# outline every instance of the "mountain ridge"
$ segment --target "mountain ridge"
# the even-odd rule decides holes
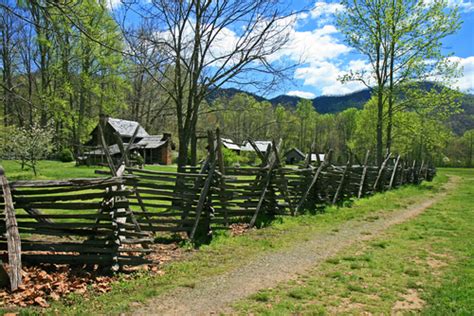
[[[370,100],[371,94],[370,89],[365,89],[343,95],[325,96],[320,96],[310,99],[317,112],[321,114],[332,114],[344,111],[349,108],[353,108],[362,109],[365,103]],[[462,113],[456,114],[450,117],[446,124],[452,129],[454,133],[461,135],[467,130],[474,129],[474,94],[464,93],[461,103]],[[208,102],[211,102],[220,97],[226,97],[230,98],[237,94],[242,93],[252,96],[259,102],[268,101],[274,106],[280,104],[286,107],[295,108],[297,104],[302,98],[297,96],[281,95],[269,99],[249,92],[234,88],[220,88],[208,97]],[[431,83],[424,83],[428,89],[434,85]]]

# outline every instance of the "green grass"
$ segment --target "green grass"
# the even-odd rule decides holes
[[[144,302],[149,298],[156,296],[181,286],[189,287],[201,281],[206,277],[227,271],[243,265],[262,253],[276,251],[307,240],[313,234],[323,232],[337,232],[341,224],[351,219],[373,220],[379,212],[389,212],[424,200],[437,194],[442,186],[447,180],[446,173],[461,172],[448,170],[440,173],[432,183],[425,183],[420,186],[408,186],[400,189],[355,201],[351,207],[327,207],[324,213],[313,215],[303,215],[296,217],[279,217],[266,228],[254,231],[239,237],[231,237],[226,233],[221,233],[208,245],[202,246],[200,250],[185,261],[177,262],[165,266],[163,276],[154,276],[145,272],[137,273],[133,279],[123,279],[114,284],[111,292],[101,295],[72,295],[59,302],[54,302],[49,310],[42,311],[32,308],[20,310],[22,314],[50,313],[55,314],[116,314],[129,310],[130,304],[137,302]],[[362,295],[367,291],[353,275],[376,265],[378,252],[394,249],[391,239],[376,240],[370,247],[371,252],[361,255],[350,253],[328,260],[324,265],[335,269],[327,271],[327,276],[331,282],[346,282],[343,293],[346,296],[353,292]],[[274,313],[293,311],[291,306],[297,301],[300,307],[294,311],[302,310],[303,303],[323,295],[324,291],[319,286],[308,289],[300,288],[295,285],[284,294],[285,299],[282,304],[287,307],[279,310],[267,310],[262,306],[270,303],[273,307],[276,295],[273,291],[257,293],[254,298],[238,305],[239,310],[243,312],[251,310]],[[50,179],[94,176],[95,167],[74,167],[74,163],[49,162],[41,162],[39,178],[46,178]],[[7,172],[7,176],[19,179],[23,177],[31,179],[31,173],[21,171],[17,163],[10,161],[2,162]],[[408,241],[415,243],[426,238],[424,231],[415,230],[406,236]],[[174,171],[176,166],[146,166],[151,169]],[[309,311],[319,313],[326,309],[320,304],[315,304]],[[408,274],[402,270],[397,270],[404,278],[417,278]],[[339,270],[343,266],[352,273],[347,275]],[[375,271],[374,274],[382,277],[384,273]],[[410,280],[411,287],[417,285]]]
[[[92,166],[76,166],[74,162],[65,163],[57,161],[51,161],[47,160],[39,161],[37,168],[38,175],[35,177],[32,170],[25,168],[25,170],[21,170],[21,166],[18,161],[8,160],[0,160],[0,165],[4,168],[7,177],[10,181],[15,180],[21,180],[40,179],[44,180],[49,179],[60,179],[81,178],[102,177],[105,175],[98,175],[93,172],[96,170],[108,170],[108,167]],[[162,166],[164,165],[146,165],[144,169],[164,171],[169,171],[171,172],[176,171],[176,165]]]
[[[362,243],[343,251],[335,258],[330,259],[312,271],[294,281],[282,284],[273,289],[264,290],[245,300],[236,303],[234,307],[239,314],[248,314],[283,315],[295,313],[310,314],[360,314],[367,312],[374,314],[390,314],[396,302],[410,299],[406,295],[410,294],[422,300],[424,309],[420,311],[416,309],[405,311],[434,315],[472,315],[474,308],[474,177],[474,170],[458,170],[441,170],[441,175],[452,174],[461,177],[461,182],[458,188],[447,195],[445,199],[429,208],[414,220],[392,227],[375,240]],[[265,297],[265,302],[256,298]]]
[[[2,160],[0,164],[4,169],[7,177],[10,181],[14,180],[47,179],[59,179],[80,178],[101,177],[93,172],[98,169],[107,170],[106,168],[97,166],[82,166],[76,167],[74,162],[65,163],[57,161],[39,161],[37,168],[38,175],[35,177],[32,170],[25,168],[25,170],[21,170],[21,165],[17,161],[7,160]]]
[[[145,272],[137,274],[132,280],[123,280],[114,284],[111,292],[101,295],[91,295],[87,297],[76,295],[72,295],[63,301],[55,303],[45,312],[55,314],[115,314],[129,310],[130,303],[137,302],[145,302],[148,298],[156,296],[181,286],[189,286],[191,279],[194,285],[209,276],[227,271],[243,265],[262,253],[277,251],[309,239],[313,234],[323,232],[331,233],[349,219],[358,219],[362,220],[379,212],[387,212],[419,202],[435,195],[448,178],[442,174],[432,183],[427,183],[420,186],[408,186],[400,189],[355,201],[350,208],[346,207],[341,208],[331,207],[326,208],[325,212],[317,215],[303,215],[296,217],[277,218],[269,227],[253,231],[241,236],[231,238],[225,233],[218,235],[210,245],[205,245],[188,260],[173,263],[164,267],[164,276],[152,276]],[[312,295],[316,295],[320,290],[314,289],[309,292],[303,290],[292,292],[291,296],[285,295],[290,300],[304,301]],[[351,270],[357,271],[364,269],[365,265],[371,264],[369,257],[364,256],[362,261],[341,260],[345,266],[356,263]],[[38,311],[32,308],[21,311],[27,315]],[[258,294],[257,301],[265,301],[267,296]],[[358,289],[356,281],[349,278],[354,289]],[[339,263],[327,263],[330,265],[340,267]],[[345,274],[335,278],[346,278]],[[381,252],[385,249],[377,247]],[[271,301],[271,295],[267,298]]]

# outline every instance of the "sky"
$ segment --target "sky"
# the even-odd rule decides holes
[[[264,96],[269,98],[284,94],[297,96],[310,99],[322,95],[341,95],[357,91],[366,88],[362,83],[354,82],[343,84],[337,79],[351,70],[356,71],[366,67],[366,60],[352,48],[345,44],[341,34],[335,24],[335,14],[343,8],[337,1],[301,0],[294,1],[288,0],[288,4],[292,10],[298,11],[306,9],[297,15],[290,31],[289,41],[286,47],[274,56],[274,60],[292,63],[297,65],[289,76],[290,78],[274,90]],[[456,85],[463,92],[474,93],[474,0],[447,0],[449,6],[459,8],[463,27],[455,34],[451,35],[443,40],[443,53],[452,55],[452,59],[458,61],[463,70],[462,76],[457,80]],[[216,48],[216,50],[225,50],[225,46],[238,39],[238,35],[230,29]],[[120,0],[109,0],[112,8],[120,6]],[[258,91],[250,91],[262,95]]]
[[[340,95],[357,91],[364,88],[363,84],[354,82],[342,85],[337,78],[351,70],[361,69],[365,64],[365,60],[353,49],[345,44],[335,24],[334,13],[342,8],[338,2],[306,1],[307,5],[310,9],[309,13],[300,15],[293,30],[292,39],[293,44],[291,50],[296,55],[305,51],[304,63],[298,66],[294,71],[292,84],[275,92],[276,95],[281,94],[295,95],[300,97],[311,98],[322,95]],[[458,88],[464,92],[474,93],[474,1],[464,0],[448,0],[448,6],[459,6],[462,23],[461,29],[455,34],[451,35],[443,40],[443,51],[447,54],[453,53],[453,57],[463,68],[463,74],[457,81]]]

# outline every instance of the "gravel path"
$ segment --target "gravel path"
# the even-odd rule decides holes
[[[143,307],[134,313],[138,315],[204,315],[224,313],[231,313],[229,306],[232,302],[242,299],[262,289],[272,287],[278,284],[296,277],[336,254],[345,248],[361,241],[373,239],[389,227],[406,221],[415,217],[428,208],[442,199],[448,191],[454,188],[457,182],[457,177],[450,177],[449,181],[445,186],[446,191],[417,205],[391,212],[370,214],[370,220],[355,220],[347,221],[339,227],[337,232],[315,234],[311,239],[297,244],[291,248],[268,254],[256,258],[252,262],[228,272],[214,276],[196,284],[195,288],[179,288],[171,292],[152,299]]]

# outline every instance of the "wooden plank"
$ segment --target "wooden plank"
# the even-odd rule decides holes
[[[276,167],[277,159],[275,155],[275,151],[271,150],[271,148],[267,149],[267,152],[271,153],[268,156],[267,165],[268,169],[263,182],[262,192],[257,205],[256,210],[249,224],[250,228],[254,226],[261,208],[269,190],[269,187],[271,183],[274,168]]]
[[[38,210],[33,208],[24,208],[24,210],[27,214],[28,212],[28,218],[34,218],[35,220],[39,222],[48,223],[52,224],[53,222],[49,217],[49,216],[47,217]],[[15,216],[18,218],[20,218],[18,214]]]
[[[141,169],[129,167],[128,168],[127,166],[126,171],[130,171],[134,173],[138,173],[138,176],[140,176],[140,173],[154,175],[159,175],[172,177],[181,176],[193,178],[201,178],[199,177],[205,178],[206,176],[205,174],[193,173],[181,173],[175,172],[159,171],[153,170]]]
[[[21,273],[22,271],[21,242],[17,223],[15,215],[15,210],[13,206],[13,202],[9,185],[3,168],[0,165],[0,184],[2,189],[5,207],[4,209],[6,233],[5,236],[7,240],[8,248],[8,259],[9,269],[8,273],[10,281],[11,290],[14,291],[22,284],[22,277]]]
[[[126,180],[121,178],[113,177],[109,177],[107,178],[79,178],[64,180],[23,180],[13,181],[11,184],[11,188],[15,190],[18,188],[26,187],[31,188],[43,188],[66,187],[77,187],[83,189],[87,189],[96,188],[92,186],[107,186],[123,184]],[[39,191],[38,194],[42,194]]]
[[[368,165],[368,161],[370,153],[370,150],[367,150],[363,165],[363,171],[362,173],[357,197],[360,198],[361,198],[364,193],[363,191],[367,174]]]
[[[219,170],[219,184],[220,192],[219,196],[221,204],[225,204],[227,200],[226,197],[225,186],[226,188],[225,177],[225,173],[224,158],[222,150],[222,140],[220,136],[220,132],[219,128],[216,129],[217,149],[217,158]],[[229,225],[228,221],[227,208],[224,208],[224,215],[225,221],[224,225],[227,226]]]
[[[130,161],[128,157],[132,144],[134,143],[139,131],[140,127],[140,125],[138,124],[126,148],[124,150],[122,140],[120,136],[117,132],[114,133],[117,139],[117,143],[121,152],[122,156],[119,161],[117,165],[121,166],[124,162],[126,166],[130,166]]]
[[[99,209],[103,207],[102,202],[70,202],[66,203],[56,202],[51,203],[17,203],[14,205],[18,208],[25,208],[48,209],[72,210],[95,210]],[[128,201],[121,201],[116,203],[115,207],[128,207]]]
[[[392,189],[393,185],[396,176],[397,170],[398,172],[398,167],[400,159],[400,155],[398,155],[396,160],[392,174],[390,180],[388,188],[390,190]]]
[[[276,182],[279,189],[290,210],[290,212],[294,217],[295,213],[295,208],[290,197],[288,189],[287,180],[285,177],[284,173],[280,171],[280,167],[277,170],[278,180],[280,181],[274,181]],[[276,161],[276,166],[280,166],[279,150],[282,142],[281,138],[277,147],[274,142],[272,142],[273,146],[271,147],[274,149],[274,153]]]
[[[326,158],[323,163],[319,166],[314,175],[311,182],[303,194],[295,210],[295,214],[297,214],[301,209],[306,201],[307,198],[309,194],[313,188],[319,178],[322,171],[325,167],[329,165],[332,155],[333,150],[329,150],[325,157]]]
[[[379,169],[377,177],[373,186],[373,191],[376,193],[380,185],[380,182],[382,178],[384,170],[387,164],[387,163],[391,157],[391,153],[389,153],[386,158],[382,163]]]
[[[105,116],[102,116],[99,121],[99,124],[97,125],[98,129],[99,136],[99,140],[102,146],[102,149],[106,157],[107,162],[111,172],[113,176],[117,176],[117,171],[109,151],[109,149],[104,136],[103,129],[106,125],[106,120]]]
[[[191,241],[193,239],[197,229],[199,222],[204,206],[204,204],[208,196],[208,194],[214,175],[217,163],[217,159],[215,157],[215,150],[214,146],[210,146],[211,158],[212,162],[211,162],[207,177],[203,186],[196,209],[196,216],[194,224],[191,230],[190,237]],[[213,138],[212,133],[209,133],[209,137],[210,141],[210,145],[213,144]]]
[[[336,204],[341,193],[344,187],[347,175],[348,171],[349,172],[352,161],[351,155],[349,152],[349,158],[346,164],[346,166],[342,175],[338,186],[333,198],[332,203],[332,204]]]
[[[32,196],[15,196],[14,201],[19,204],[26,204],[32,202],[47,202],[68,201],[89,200],[109,198],[120,196],[126,197],[134,193],[130,190],[119,190],[117,191],[103,192],[93,193],[89,193],[69,195],[54,195]]]

